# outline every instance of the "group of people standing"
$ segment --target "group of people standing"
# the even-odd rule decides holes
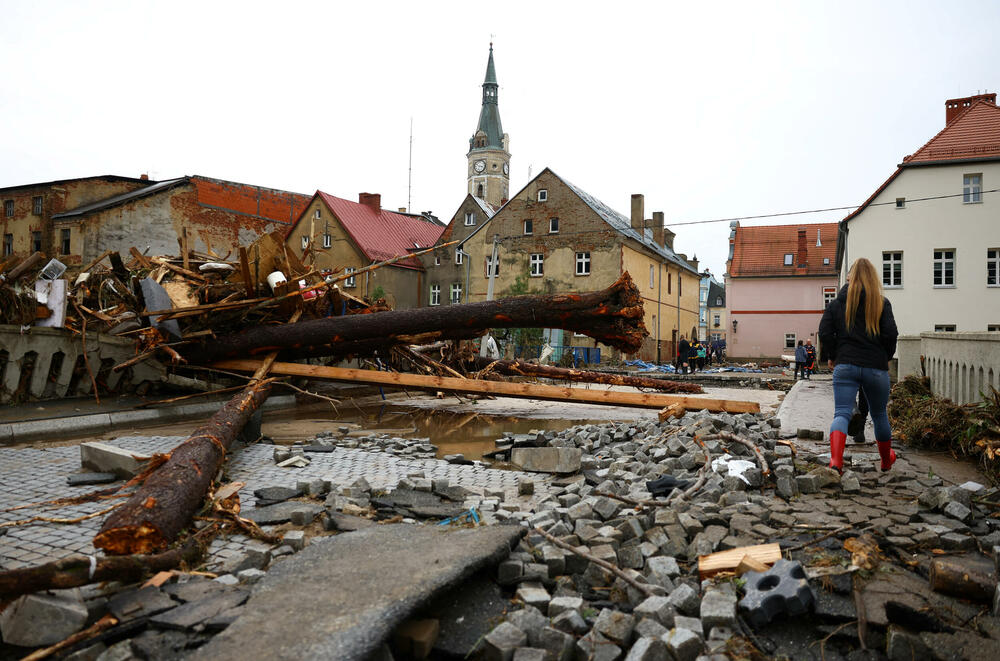
[[[809,380],[812,373],[815,373],[817,354],[811,340],[807,339],[804,346],[802,340],[799,340],[795,352],[795,378],[798,379],[801,373],[802,378]]]
[[[723,350],[720,343],[714,342],[710,345],[705,342],[695,339],[688,341],[685,335],[681,335],[678,345],[677,359],[675,366],[679,373],[685,374],[704,370],[712,362],[722,360]]]

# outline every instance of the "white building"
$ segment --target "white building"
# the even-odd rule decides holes
[[[946,101],[946,127],[898,166],[895,172],[857,210],[841,221],[837,260],[842,284],[853,261],[865,256],[881,271],[886,297],[891,301],[900,335],[914,335],[924,331],[1000,331],[1000,122],[1000,113],[994,93]]]

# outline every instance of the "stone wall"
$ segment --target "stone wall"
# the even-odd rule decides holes
[[[951,399],[957,403],[979,402],[981,391],[988,390],[990,386],[1000,389],[1000,333],[960,333],[924,332],[919,335],[919,343],[914,336],[901,337],[897,350],[900,380],[910,374],[921,374],[920,355],[925,357],[924,366],[934,394]]]

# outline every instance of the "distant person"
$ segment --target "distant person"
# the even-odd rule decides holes
[[[703,342],[699,341],[697,345],[697,358],[698,366],[700,371],[704,371],[706,366],[707,356],[707,350],[705,345]]]
[[[795,350],[795,367],[794,378],[798,381],[801,373],[802,378],[805,378],[805,374],[806,364],[808,357],[803,341],[799,340]]]
[[[816,363],[817,355],[816,350],[812,343],[812,339],[806,339],[805,346],[807,357],[805,369],[805,379],[809,380],[811,376],[816,370]]]
[[[682,334],[678,346],[678,369],[681,374],[688,374],[688,357],[690,350],[690,345],[686,338],[686,336]]]
[[[888,360],[895,353],[898,334],[890,302],[883,297],[880,278],[872,263],[864,258],[858,258],[851,267],[848,276],[848,283],[841,288],[836,299],[825,309],[819,328],[819,336],[824,356],[833,371],[835,414],[830,429],[831,467],[842,473],[846,437],[859,389],[863,389],[874,425],[882,471],[890,470],[897,457],[891,446],[892,433],[886,409],[889,395]]]
[[[698,341],[692,337],[691,343],[689,349],[688,361],[691,366],[693,372],[698,372]]]

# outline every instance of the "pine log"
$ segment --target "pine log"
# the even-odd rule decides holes
[[[975,567],[968,566],[959,561],[952,560],[947,558],[937,558],[932,561],[929,576],[929,583],[932,590],[942,593],[979,602],[987,603],[993,600],[996,581],[990,574]]]
[[[180,547],[156,554],[94,557],[90,556],[72,556],[38,566],[21,568],[0,572],[0,603],[28,594],[44,590],[71,588],[111,580],[126,583],[136,582],[161,571],[177,568],[183,564],[193,564],[201,557],[203,550],[195,540],[191,540]]]
[[[377,339],[388,344],[408,344],[425,343],[443,339],[469,339],[481,336],[490,328],[515,328],[520,327],[557,328],[583,333],[603,343],[629,353],[637,352],[648,333],[643,322],[642,297],[626,271],[613,285],[602,291],[572,294],[518,296],[492,301],[334,317],[307,321],[290,326],[261,326],[186,350],[185,356],[191,364],[205,364],[227,358],[264,355],[276,350],[281,351],[281,358],[343,354],[343,343]]]
[[[201,505],[230,446],[247,421],[266,399],[270,390],[270,382],[250,385],[227,403],[203,426],[195,430],[189,438],[171,452],[169,460],[151,474],[126,503],[111,513],[92,543],[111,555],[148,553],[165,549],[190,522],[193,515]]]
[[[490,367],[491,371],[507,375],[538,377],[564,381],[598,383],[608,385],[616,385],[657,390],[669,393],[704,393],[703,388],[698,384],[645,377],[615,374],[536,364],[520,360],[500,360],[494,361],[477,355],[473,362],[476,369],[484,369]]]
[[[271,374],[350,383],[365,383],[373,385],[455,393],[488,394],[496,396],[657,409],[676,404],[688,410],[724,411],[734,413],[759,413],[759,404],[751,401],[729,400],[685,396],[671,394],[628,392],[598,389],[586,389],[528,383],[515,383],[368,370],[363,370],[282,362],[276,362],[271,369]],[[255,372],[263,363],[258,359],[234,359],[213,363],[212,368],[230,371]]]

